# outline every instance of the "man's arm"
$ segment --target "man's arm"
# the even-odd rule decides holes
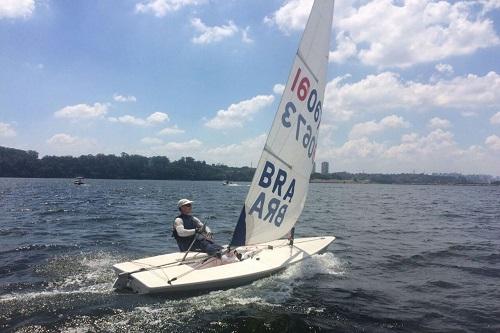
[[[193,220],[197,226],[197,228],[201,228],[203,227],[203,223],[196,217],[193,216]],[[205,232],[207,233],[211,233],[211,231],[209,227],[207,225],[205,228]]]
[[[187,237],[192,236],[196,233],[195,229],[185,229],[181,218],[176,218],[174,224],[175,230],[176,228],[177,234],[181,237]]]

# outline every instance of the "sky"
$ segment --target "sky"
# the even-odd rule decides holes
[[[123,152],[148,156],[166,156],[172,159],[189,156],[212,163],[222,163],[233,166],[256,166],[270,127],[312,4],[311,0],[0,0],[0,146],[39,151],[40,155],[119,154]],[[500,176],[500,0],[444,1],[418,0],[338,0],[335,7],[327,85],[316,162],[329,161],[331,171],[382,173],[404,172],[486,174]]]

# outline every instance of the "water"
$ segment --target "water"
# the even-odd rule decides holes
[[[499,332],[500,326],[500,187],[423,186],[312,184],[306,206],[296,232],[297,236],[333,234],[338,237],[326,253],[292,266],[283,272],[242,287],[183,298],[118,294],[112,291],[113,274],[110,268],[116,262],[177,250],[169,228],[176,213],[175,204],[180,197],[194,198],[196,215],[209,222],[219,242],[228,243],[248,187],[227,187],[215,182],[90,180],[83,186],[74,186],[71,180],[19,179],[0,179],[0,331],[35,332],[61,332],[302,332]]]

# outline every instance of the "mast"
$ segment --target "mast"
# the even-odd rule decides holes
[[[322,116],[323,100],[327,76],[328,60],[333,14],[334,0],[315,0],[290,72],[287,83],[254,176],[231,241],[231,246],[238,246],[254,244],[275,240],[286,235],[295,224],[302,211],[306,198],[318,140],[318,132]]]

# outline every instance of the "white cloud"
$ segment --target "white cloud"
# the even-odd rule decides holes
[[[306,23],[313,4],[313,0],[289,0],[280,8],[269,17],[264,18],[264,22],[271,24],[276,24],[280,30],[286,33],[296,30],[302,30]]]
[[[167,152],[185,152],[186,156],[191,156],[188,154],[190,154],[192,150],[196,150],[201,147],[203,143],[200,140],[196,139],[190,139],[192,140],[181,142],[170,142],[158,148],[160,149]]]
[[[366,137],[376,133],[382,132],[388,129],[401,128],[407,128],[411,125],[401,117],[396,115],[392,115],[384,118],[378,122],[374,121],[370,121],[361,123],[354,125],[349,134],[350,139]]]
[[[80,119],[102,118],[106,114],[108,110],[108,106],[105,104],[95,103],[93,106],[85,104],[79,104],[71,106],[67,106],[55,112],[54,115],[57,118]]]
[[[242,127],[245,122],[252,120],[252,116],[273,103],[274,99],[274,95],[259,95],[251,99],[242,101],[236,104],[231,104],[227,110],[219,110],[216,116],[205,123],[205,126],[216,129]]]
[[[500,112],[497,112],[497,113],[493,115],[490,119],[490,123],[493,124],[500,124]]]
[[[153,14],[157,17],[164,17],[167,13],[176,11],[186,6],[191,6],[202,4],[206,2],[205,0],[147,0],[136,4],[135,9],[136,13],[149,13]]]
[[[35,9],[35,0],[0,0],[0,19],[5,18],[27,18],[31,17]]]
[[[47,141],[48,144],[55,145],[70,145],[75,144],[78,140],[79,139],[68,134],[60,133],[54,135],[50,138]]]
[[[449,120],[440,118],[438,117],[432,117],[434,118],[430,119],[427,126],[432,129],[439,129],[437,128],[445,129],[449,128],[452,126]]]
[[[365,64],[381,67],[408,67],[416,64],[442,60],[451,56],[472,54],[479,49],[498,45],[500,40],[495,31],[494,22],[483,14],[499,7],[498,0],[468,1],[459,1],[453,2],[430,0],[400,1],[381,0],[363,1],[346,0],[341,2],[336,2],[334,21],[337,33],[337,45],[335,50],[330,53],[330,61],[341,63],[350,57],[355,57]],[[264,19],[265,23],[276,24],[279,29],[288,34],[292,31],[301,31],[305,26],[313,1],[309,0],[289,0],[273,14]]]
[[[250,27],[246,27],[246,28],[242,30],[242,41],[245,43],[250,44],[254,42],[254,40],[253,39],[249,37],[249,33]]]
[[[435,67],[438,72],[445,74],[450,74],[450,75],[454,73],[454,70],[452,66],[448,64],[438,63]]]
[[[337,23],[339,31],[348,33],[353,42],[359,47],[357,56],[364,64],[382,67],[408,67],[415,64],[436,61],[452,56],[471,54],[479,49],[498,45],[500,41],[495,32],[493,20],[476,14],[473,2],[461,1],[451,3],[444,1],[425,0],[415,1],[408,1],[401,3],[385,0],[373,0],[362,5],[344,17],[340,18]]]
[[[177,127],[179,126],[175,125],[171,127],[167,127],[158,132],[159,135],[172,135],[185,133],[185,130],[179,128]]]
[[[145,137],[141,139],[141,142],[148,145],[159,145],[163,143],[163,141],[161,139],[152,137]]]
[[[6,123],[0,122],[0,137],[7,138],[11,137],[15,137],[17,134],[14,128],[10,124]]]
[[[257,137],[245,140],[237,144],[222,145],[217,147],[208,149],[201,155],[204,159],[213,163],[217,163],[222,161],[226,164],[233,166],[248,166],[252,165],[255,167],[258,161],[266,140],[266,134],[262,134]]]
[[[403,81],[398,74],[390,72],[383,72],[377,75],[369,75],[360,81],[353,83],[346,83],[343,77],[334,79],[327,84],[325,96],[325,110],[330,115],[326,118],[338,120],[348,120],[352,115],[367,112],[392,112],[396,110],[406,110],[425,111],[437,108],[445,108],[454,109],[464,112],[478,111],[487,108],[500,106],[500,75],[494,72],[490,72],[483,77],[471,74],[461,77],[457,77],[447,80],[443,79],[432,83],[422,83],[411,81]]]
[[[112,122],[115,122],[140,126],[150,126],[157,125],[165,121],[169,120],[168,114],[160,112],[155,112],[149,116],[145,119],[135,117],[130,115],[126,115],[118,117],[108,117],[107,119]]]
[[[329,61],[337,63],[343,63],[349,58],[353,56],[357,53],[357,46],[348,35],[344,32],[339,32],[336,37],[336,43],[337,47],[335,51],[330,51],[329,56]]]
[[[200,35],[192,38],[192,42],[196,44],[206,44],[215,43],[232,36],[236,34],[240,29],[230,20],[227,25],[217,26],[210,27],[205,25],[200,18],[193,18],[191,21],[192,26],[200,33]]]
[[[61,154],[66,154],[75,155],[95,152],[97,145],[95,140],[91,139],[75,137],[68,134],[63,133],[59,133],[54,135],[46,141],[56,153]]]
[[[128,124],[140,126],[146,126],[147,124],[146,120],[129,115],[123,115],[125,116],[115,117],[109,117],[108,120],[112,122],[117,122],[119,123]]]
[[[500,137],[499,137],[496,135],[491,135],[486,138],[485,143],[491,149],[500,151]]]
[[[146,122],[150,124],[158,124],[167,121],[169,121],[169,117],[168,114],[160,112],[156,112],[147,117]]]
[[[282,96],[281,95],[283,94],[285,87],[285,85],[281,84],[275,84],[273,88],[273,92],[274,94]]]
[[[136,97],[132,95],[126,96],[118,94],[114,94],[113,97],[114,100],[118,102],[135,102],[137,101]]]
[[[479,146],[459,147],[452,132],[441,129],[436,129],[426,135],[421,136],[416,133],[406,134],[402,136],[400,143],[392,144],[372,141],[365,137],[352,139],[338,146],[331,144],[326,145],[321,142],[317,152],[317,161],[334,161],[330,169],[338,171],[344,170],[354,172],[364,171],[389,173],[394,172],[443,172],[482,173],[500,175],[500,154],[489,153],[484,147]],[[486,143],[492,149],[500,148],[500,138],[492,136],[487,139]]]

